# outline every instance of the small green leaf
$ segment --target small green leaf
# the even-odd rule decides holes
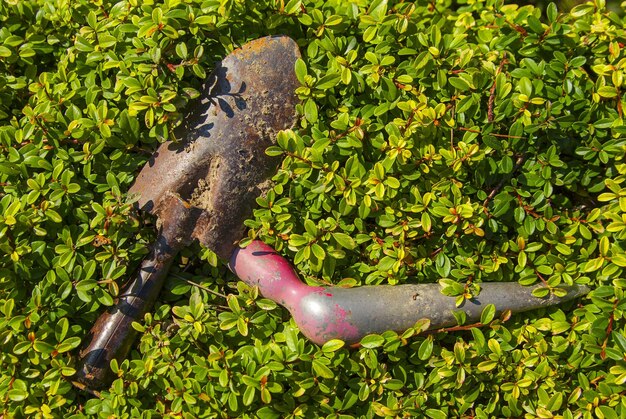
[[[497,361],[483,361],[478,364],[477,367],[480,371],[485,372],[491,371],[497,367],[498,363]]]
[[[72,337],[65,340],[57,346],[57,352],[59,353],[63,353],[68,352],[76,348],[80,345],[81,341],[81,337]]]
[[[333,237],[342,247],[350,250],[355,248],[356,244],[354,240],[348,235],[344,233],[335,232],[331,234]]]
[[[432,337],[429,336],[428,338],[423,341],[420,345],[418,349],[418,358],[424,361],[430,358],[431,355],[433,350],[433,341]]]
[[[345,344],[342,340],[336,339],[332,339],[325,343],[322,347],[322,351],[326,353],[334,352],[342,348]]]
[[[371,334],[362,338],[360,342],[361,346],[365,347],[370,349],[375,348],[382,346],[385,340],[382,336],[375,334]]]
[[[469,90],[470,87],[468,83],[464,80],[458,77],[452,77],[448,79],[448,81],[452,86],[461,91],[465,91]]]
[[[546,13],[548,18],[549,23],[553,23],[557,20],[558,14],[558,12],[556,4],[552,2],[550,2],[547,7],[546,9]]]
[[[481,319],[480,322],[485,325],[489,324],[494,318],[496,313],[496,308],[494,304],[488,304],[482,311],[481,315]]]
[[[535,288],[532,292],[532,295],[538,298],[543,298],[549,295],[550,291],[550,289],[546,287],[537,287],[539,288]]]
[[[544,33],[544,29],[539,19],[532,15],[529,15],[527,18],[528,25],[532,32],[536,33],[537,34],[542,34]]]
[[[606,98],[612,98],[617,97],[618,93],[616,88],[613,86],[603,86],[599,88],[597,92],[601,97]]]
[[[448,418],[448,415],[443,411],[439,409],[432,409],[432,408],[426,410],[426,416],[433,419],[444,419]]]
[[[318,111],[316,103],[311,99],[309,99],[305,102],[304,109],[304,113],[305,117],[309,122],[314,123],[317,121],[318,117]]]
[[[305,62],[300,58],[299,57],[296,61],[295,66],[295,74],[299,81],[302,85],[306,84],[305,82],[305,78],[307,74],[307,68]]]
[[[69,329],[69,322],[67,318],[63,318],[59,320],[55,326],[55,338],[60,342],[64,340],[66,336]]]
[[[324,378],[330,378],[329,379],[334,377],[334,374],[332,370],[315,358],[312,362],[313,372],[314,372],[316,376]]]
[[[341,74],[337,73],[331,73],[333,74],[328,74],[323,77],[317,81],[315,87],[322,90],[326,90],[331,88],[337,85],[339,82],[341,78]]]
[[[45,354],[51,354],[55,349],[54,347],[46,342],[42,341],[36,340],[33,345],[33,348],[38,352]]]

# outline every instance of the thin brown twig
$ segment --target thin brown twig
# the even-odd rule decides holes
[[[450,133],[450,142],[451,150],[454,150],[454,127],[452,127]],[[455,108],[456,107],[452,106],[451,111],[451,117],[453,121],[455,117]]]
[[[314,163],[310,160],[291,152],[285,151],[284,154],[289,157],[293,158],[306,164],[310,167],[314,169],[318,169],[323,171],[326,173],[332,173],[342,179],[348,187],[352,182],[340,173],[334,171],[329,168],[324,166],[318,167],[314,167]]]
[[[619,301],[618,299],[615,299],[613,303],[613,310],[610,314],[606,331],[605,338],[601,347],[600,356],[602,360],[606,359],[606,348],[611,334],[613,330],[615,318],[615,311],[617,308]]]
[[[509,178],[524,164],[525,158],[523,155],[517,158],[515,166],[511,172],[511,176],[503,177],[500,181],[490,193],[483,203],[483,209],[485,209],[489,203],[501,189]]]
[[[504,17],[504,20],[506,24],[519,33],[523,37],[527,37],[528,33],[522,26],[510,21],[510,20],[498,12],[496,15],[498,17]]]
[[[460,325],[449,327],[442,328],[434,330],[435,333],[448,332],[464,331],[479,327],[483,327],[486,325],[481,322],[476,322],[478,323],[474,323],[466,325]]]
[[[550,287],[546,280],[543,277],[538,271],[535,271],[535,273],[539,279],[540,279],[544,286],[549,287]]]
[[[522,139],[526,138],[521,136],[516,136],[504,134],[493,133],[483,134],[481,131],[473,129],[462,127],[457,128],[462,131],[470,132],[479,134],[484,135],[488,135],[501,138]]]
[[[506,52],[504,52],[502,58],[501,62],[494,76],[494,80],[492,86],[490,90],[490,94],[488,102],[488,121],[493,123],[494,118],[493,105],[494,107],[495,97],[496,85],[498,75],[503,71],[504,65],[509,62],[506,57]]]
[[[588,382],[591,384],[595,386],[597,386],[598,382],[605,378],[605,375],[601,375]]]
[[[516,136],[504,134],[493,133],[485,134],[486,135],[490,135],[496,137],[504,138],[517,139],[521,139],[525,138],[521,136]]]
[[[180,275],[176,274],[171,274],[175,277],[191,285],[199,288],[207,292],[216,296],[218,296],[225,299],[228,297],[227,296],[202,285],[187,279]]]

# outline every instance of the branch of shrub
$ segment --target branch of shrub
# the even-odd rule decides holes
[[[189,284],[205,291],[213,295],[226,299],[228,297],[227,296],[202,285],[187,279],[180,275],[174,273],[174,274],[171,275]]]
[[[319,167],[315,167],[313,162],[310,160],[291,152],[285,151],[285,155],[293,158],[306,164],[313,169],[318,169],[323,171],[326,173],[332,173],[341,178],[345,183],[348,187],[351,183],[351,181],[342,175],[338,173],[333,171],[327,167],[323,166]]]
[[[492,86],[490,90],[490,94],[488,102],[488,109],[487,113],[489,122],[493,122],[494,118],[493,105],[494,107],[496,88],[496,84],[497,76],[503,71],[504,65],[508,63],[506,56],[506,52],[503,52],[502,59],[498,68],[495,73],[493,82]]]
[[[525,213],[531,216],[536,219],[541,219],[547,222],[549,221],[553,222],[557,220],[562,216],[558,215],[555,215],[551,218],[547,218],[536,212],[534,208],[524,202],[521,195],[515,191],[517,200],[520,206],[524,209]]]
[[[545,287],[551,288],[547,282],[540,273],[536,270],[535,269],[535,273],[537,276],[541,281]]]
[[[483,327],[486,325],[481,322],[476,322],[478,323],[474,323],[466,325],[461,325],[453,326],[445,328],[441,328],[434,331],[434,333],[452,332],[461,331],[465,331],[470,330],[474,328],[478,328]]]
[[[355,125],[351,127],[347,130],[339,134],[330,136],[330,139],[333,143],[342,138],[357,130],[361,131],[363,135],[365,134],[362,128],[360,127],[363,125],[364,121],[360,118],[356,118],[355,123]],[[334,134],[334,131],[331,131],[331,134]]]
[[[525,137],[520,136],[516,136],[505,134],[492,133],[484,134],[481,131],[474,129],[462,127],[457,128],[461,131],[463,131],[480,134],[481,135],[488,135],[500,138],[517,139],[524,139]]]
[[[610,337],[612,332],[615,319],[615,311],[617,308],[619,301],[616,297],[613,302],[612,312],[610,312],[606,332],[605,337],[601,348],[600,356],[602,360],[606,360],[606,348]]]
[[[483,205],[483,211],[487,213],[487,207],[489,203],[497,194],[501,190],[504,185],[519,169],[523,164],[525,160],[525,156],[522,155],[517,157],[516,163],[514,167],[509,176],[502,178],[498,184],[494,188],[483,202],[482,207]]]
[[[520,34],[523,37],[527,37],[528,33],[525,28],[519,25],[512,22],[506,17],[500,13],[496,13],[495,16],[500,18],[504,18],[505,23]]]

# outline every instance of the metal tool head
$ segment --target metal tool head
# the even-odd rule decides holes
[[[266,148],[271,145],[278,131],[293,126],[296,120],[295,107],[298,99],[294,92],[299,85],[294,70],[295,62],[300,55],[297,44],[290,38],[282,36],[271,36],[251,41],[232,53],[218,64],[203,86],[201,97],[185,120],[182,129],[182,141],[163,143],[142,170],[129,193],[139,195],[138,203],[139,207],[157,216],[161,230],[169,231],[169,238],[185,244],[195,238],[225,259],[229,258],[245,229],[243,221],[250,216],[257,197],[267,186],[268,179],[275,171],[281,159],[265,155]]]

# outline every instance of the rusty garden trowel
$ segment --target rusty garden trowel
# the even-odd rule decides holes
[[[300,54],[296,43],[288,37],[276,36],[255,40],[234,51],[218,64],[203,87],[200,100],[186,118],[183,126],[184,138],[180,143],[163,143],[140,173],[129,193],[138,195],[138,206],[158,217],[159,236],[150,254],[143,262],[135,278],[121,294],[114,305],[95,322],[80,353],[75,381],[79,386],[93,391],[109,386],[111,377],[110,363],[112,359],[121,360],[126,357],[136,335],[130,323],[142,319],[157,297],[174,257],[180,249],[196,239],[228,261],[244,231],[243,221],[250,216],[255,202],[281,161],[265,155],[265,150],[273,143],[276,132],[290,127],[295,123],[297,98],[294,92],[299,85],[295,75],[295,63]]]

